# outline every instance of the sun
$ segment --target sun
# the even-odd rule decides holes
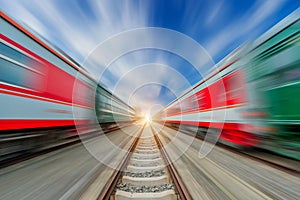
[[[152,121],[152,119],[150,115],[149,114],[145,114],[147,115],[144,115],[143,122],[144,120],[144,123],[150,124]]]

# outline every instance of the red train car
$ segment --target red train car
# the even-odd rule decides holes
[[[90,119],[88,115],[93,108],[91,101],[91,95],[96,84],[84,70],[67,58],[56,51],[43,41],[25,29],[3,13],[1,13],[0,56],[1,69],[0,80],[0,99],[1,103],[0,126],[0,130],[10,130],[34,128],[69,126],[74,125],[74,118],[72,108],[75,107],[83,113],[82,117],[75,119],[79,123],[88,123]],[[74,94],[74,86],[76,82],[76,93],[81,96],[73,98]]]
[[[244,72],[243,70],[238,68],[236,64],[237,60],[231,61],[215,73],[212,74],[198,84],[191,90],[187,92],[177,99],[163,110],[162,115],[163,120],[168,123],[187,125],[198,127],[202,127],[207,129],[220,131],[220,140],[226,142],[242,146],[247,146],[249,147],[256,146],[258,142],[256,136],[249,131],[250,125],[245,121],[241,119],[241,114],[247,105],[248,101],[247,94],[247,87]]]

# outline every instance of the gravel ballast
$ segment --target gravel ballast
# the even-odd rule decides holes
[[[156,186],[139,186],[125,183],[121,183],[119,182],[116,187],[117,189],[128,192],[135,193],[153,193],[162,192],[168,190],[174,190],[174,185],[169,183],[167,184],[160,185]]]

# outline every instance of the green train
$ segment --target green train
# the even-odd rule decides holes
[[[261,115],[253,120],[255,124],[262,124],[268,127],[265,131],[261,131],[261,135],[262,139],[260,145],[263,148],[271,150],[281,154],[295,158],[300,159],[300,32],[299,9],[278,24],[264,35],[253,43],[251,49],[244,58],[245,64],[243,67],[246,73],[248,85],[252,85],[253,94],[256,98],[254,105]]]
[[[96,93],[95,104],[95,109],[98,122],[101,126],[107,128],[107,127],[115,124],[116,123],[120,124],[134,121],[135,111],[134,109],[120,99],[114,95],[108,90],[103,87],[98,85]]]

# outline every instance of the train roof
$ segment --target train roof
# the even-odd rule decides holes
[[[264,33],[253,42],[255,48],[259,46],[268,40],[273,37],[284,29],[299,21],[300,15],[300,8],[298,8],[290,14],[276,24]]]

